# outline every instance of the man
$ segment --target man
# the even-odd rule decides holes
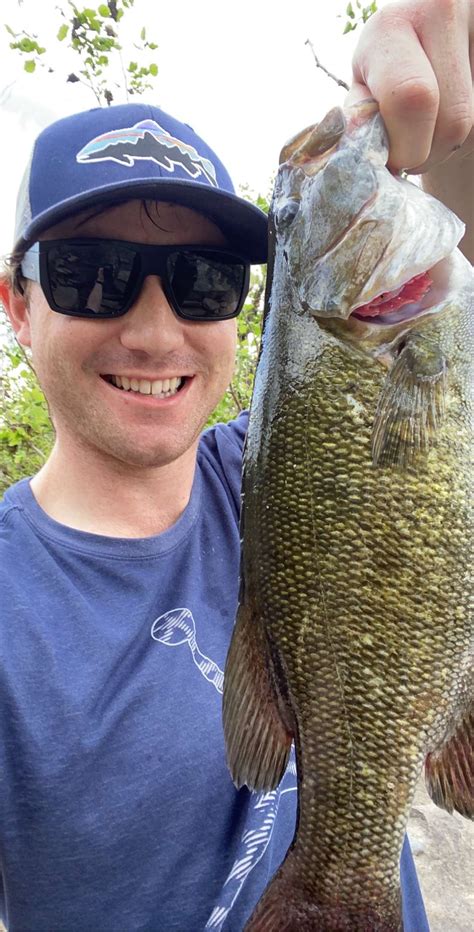
[[[56,430],[55,448],[39,474],[14,486],[4,497],[0,528],[2,580],[0,706],[0,837],[3,914],[11,932],[106,932],[113,929],[195,932],[208,928],[240,931],[291,841],[295,818],[294,763],[276,792],[256,795],[234,789],[226,768],[220,719],[223,670],[236,608],[239,554],[238,510],[244,418],[201,435],[202,427],[230,381],[235,347],[235,319],[245,295],[249,263],[265,259],[266,221],[255,208],[238,198],[219,159],[192,130],[158,109],[140,104],[74,115],[47,128],[37,141],[19,201],[18,225],[10,279],[0,291],[19,342],[30,347]],[[467,46],[473,17],[470,3],[422,0],[394,5],[368,22],[355,57],[351,101],[373,94],[379,102],[389,131],[391,167],[428,169],[424,184],[462,214],[468,199],[472,84]],[[428,929],[408,845],[401,856],[405,932]]]

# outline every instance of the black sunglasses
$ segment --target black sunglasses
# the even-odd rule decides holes
[[[196,321],[215,321],[229,319],[239,315],[249,288],[250,267],[247,261],[232,252],[214,247],[145,245],[131,242],[100,239],[69,239],[36,242],[25,254],[20,268],[24,277],[39,282],[52,310],[72,317],[109,319],[125,315],[137,298],[147,275],[158,275],[169,303],[179,318]]]

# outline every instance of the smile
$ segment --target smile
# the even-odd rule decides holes
[[[152,395],[159,398],[165,398],[173,396],[177,393],[184,382],[184,377],[177,376],[172,378],[151,380],[145,379],[129,378],[125,376],[113,375],[104,376],[105,380],[122,390],[129,392],[134,392],[146,395]]]

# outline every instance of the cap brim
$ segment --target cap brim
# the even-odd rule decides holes
[[[15,245],[15,251],[27,249],[48,228],[87,207],[92,207],[97,204],[111,204],[131,199],[142,198],[181,204],[199,212],[213,220],[229,240],[229,244],[251,263],[259,264],[267,261],[268,220],[266,214],[254,205],[240,197],[224,191],[184,180],[170,180],[162,178],[152,181],[144,179],[128,180],[121,185],[116,183],[94,191],[93,189],[62,201],[35,217]]]

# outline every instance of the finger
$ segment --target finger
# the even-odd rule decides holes
[[[457,0],[443,0],[432,9],[420,26],[418,33],[424,50],[429,59],[437,80],[439,95],[439,107],[429,157],[417,166],[417,171],[424,172],[433,166],[446,160],[463,145],[472,129],[473,121],[473,85],[469,49],[468,8]]]
[[[354,102],[362,96],[371,96],[377,99],[389,138],[389,166],[392,170],[411,169],[424,163],[429,157],[436,126],[440,99],[436,75],[412,25],[407,19],[388,8],[382,20],[383,11],[372,18],[366,25],[353,60],[354,83],[348,96]]]

